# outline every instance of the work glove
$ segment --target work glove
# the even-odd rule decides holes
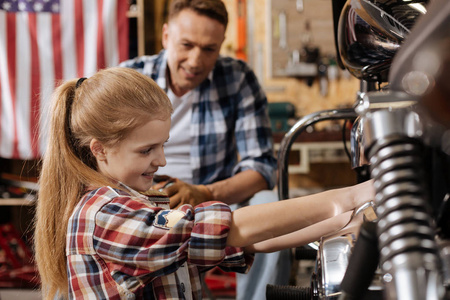
[[[170,200],[170,209],[177,208],[184,204],[189,204],[195,206],[199,204],[204,202],[214,200],[211,191],[204,185],[195,185],[189,184],[177,178],[169,178],[156,184],[151,188],[165,192],[169,196]]]

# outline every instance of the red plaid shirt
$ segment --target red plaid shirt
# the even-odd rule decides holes
[[[225,247],[230,224],[231,213],[228,206],[219,202],[204,203],[195,207],[184,205],[176,211],[168,209],[169,201],[167,197],[156,192],[150,196],[144,196],[128,188],[128,192],[108,187],[103,187],[87,193],[76,207],[69,221],[66,250],[68,266],[69,288],[69,297],[79,299],[202,299],[200,273],[218,264],[224,271],[246,272],[253,261],[253,255],[245,255],[240,248]]]

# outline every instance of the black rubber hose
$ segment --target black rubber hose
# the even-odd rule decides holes
[[[283,285],[274,285],[268,284],[266,287],[266,300],[312,300],[311,291],[310,287],[287,286]]]
[[[379,263],[378,238],[376,230],[376,223],[372,222],[364,222],[361,227],[359,235],[352,252],[346,272],[340,286],[341,288],[342,294],[339,300],[348,299],[348,300],[353,299],[357,300],[364,299],[364,295],[367,291],[373,279],[374,275]]]

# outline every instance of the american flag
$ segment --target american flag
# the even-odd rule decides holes
[[[37,159],[44,151],[46,142],[45,135],[38,137],[44,130],[46,117],[40,114],[45,114],[52,91],[63,80],[82,77],[88,77],[100,69],[115,65],[128,58],[128,20],[126,15],[129,5],[127,0],[0,0],[0,157],[18,159]]]

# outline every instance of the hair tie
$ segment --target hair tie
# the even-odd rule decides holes
[[[76,88],[80,88],[79,87],[83,82],[84,81],[88,78],[85,77],[81,77],[83,78],[79,78],[76,84]]]

